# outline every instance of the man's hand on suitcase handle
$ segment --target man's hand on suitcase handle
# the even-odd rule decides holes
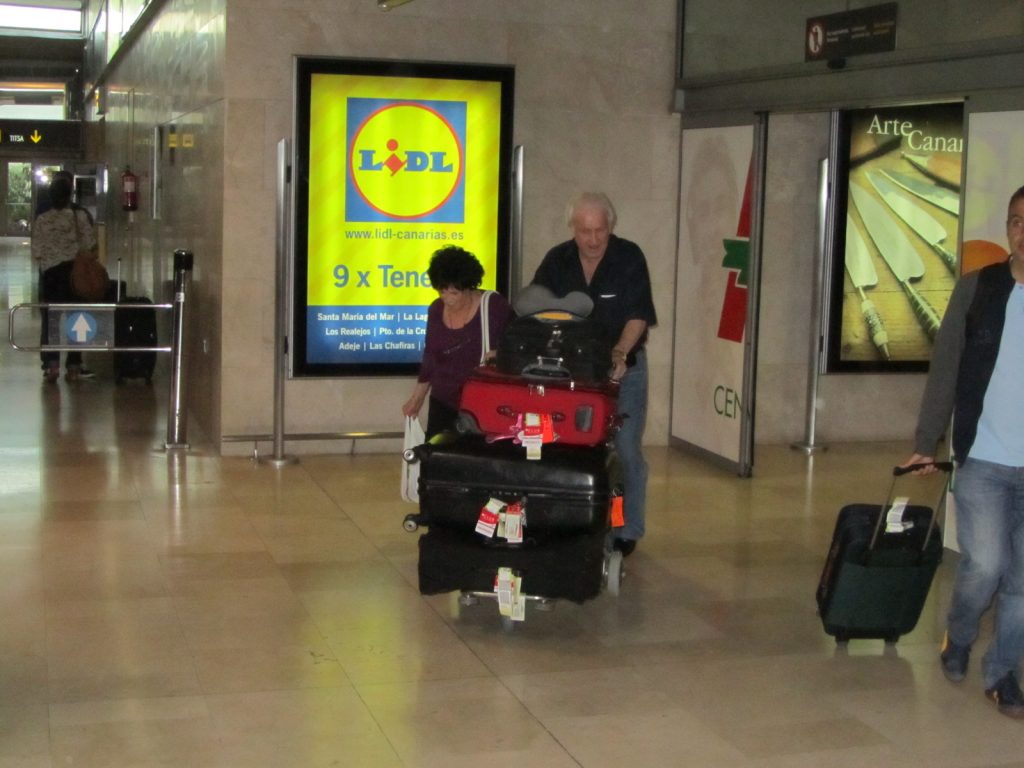
[[[906,474],[911,473],[915,475],[927,475],[939,471],[951,472],[953,469],[953,463],[949,461],[935,461],[934,457],[914,454],[902,464],[893,468],[893,475],[897,477]]]

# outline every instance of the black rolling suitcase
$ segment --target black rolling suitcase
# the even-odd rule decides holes
[[[126,281],[118,279],[110,279],[107,291],[104,301],[107,303],[119,303],[122,296],[126,295],[127,287]]]
[[[594,382],[607,380],[611,366],[611,346],[602,329],[594,320],[577,316],[564,311],[547,311],[516,318],[508,324],[497,350],[496,367],[503,373],[544,378],[561,378]]]
[[[415,452],[420,463],[419,486],[420,514],[406,517],[406,527],[412,531],[419,525],[437,525],[473,532],[483,507],[493,498],[505,503],[525,500],[526,532],[557,532],[561,533],[604,532],[608,529],[610,509],[615,498],[621,495],[618,462],[613,449],[603,445],[591,447],[553,443],[545,445],[540,461],[525,460],[522,448],[507,441],[488,443],[483,437],[467,435],[445,444],[420,446]]]
[[[483,540],[474,534],[436,526],[420,537],[418,571],[420,592],[425,595],[456,591],[489,592],[493,590],[498,569],[506,566],[522,577],[522,592],[527,595],[552,599],[566,599],[578,603],[599,596],[603,585],[605,552],[603,531],[573,535],[531,534],[519,546]]]
[[[114,322],[115,348],[144,347],[151,348],[157,346],[156,313],[155,309],[146,307],[117,307]],[[126,379],[144,379],[147,383],[151,382],[156,360],[156,353],[152,351],[116,351],[113,362],[115,381],[120,384]],[[118,304],[152,304],[151,300],[146,297],[124,297]]]
[[[937,522],[938,510],[945,492],[936,508],[907,505],[901,519],[910,525],[905,530],[887,531],[886,515],[892,503],[896,477],[916,468],[896,468],[886,503],[882,505],[862,504],[847,505],[840,510],[829,551],[817,590],[818,611],[826,632],[840,642],[855,638],[880,638],[892,643],[916,626],[943,551],[941,531]],[[935,465],[947,472],[952,470],[952,463],[942,462]]]

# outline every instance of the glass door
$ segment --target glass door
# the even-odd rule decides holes
[[[31,231],[31,225],[40,201],[45,200],[48,193],[48,187],[54,173],[60,169],[61,165],[10,160],[0,163],[0,231],[0,235],[15,236],[28,236]]]
[[[34,185],[32,162],[7,161],[3,163],[3,179],[0,188],[3,197],[2,202],[3,215],[0,224],[3,230],[0,234],[12,236],[29,235],[31,226]]]

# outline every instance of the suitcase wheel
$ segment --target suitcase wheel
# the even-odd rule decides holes
[[[478,435],[482,433],[476,418],[470,413],[466,411],[460,411],[457,416],[455,424],[456,432],[461,435]]]
[[[546,612],[550,612],[554,610],[556,605],[555,600],[548,598],[539,598],[536,602],[536,607],[538,611]]]
[[[411,514],[405,516],[403,523],[403,529],[408,532],[412,533],[418,530],[420,523],[419,515]]]
[[[613,551],[606,554],[604,565],[604,571],[606,589],[610,595],[617,596],[620,594],[621,581],[623,576],[623,557],[622,552],[617,551]]]
[[[890,634],[884,638],[886,644],[888,645],[897,643],[900,636],[899,634]]]

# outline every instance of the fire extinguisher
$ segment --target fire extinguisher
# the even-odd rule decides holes
[[[138,210],[138,191],[137,178],[131,171],[129,165],[121,175],[121,202],[123,210],[129,212]]]

